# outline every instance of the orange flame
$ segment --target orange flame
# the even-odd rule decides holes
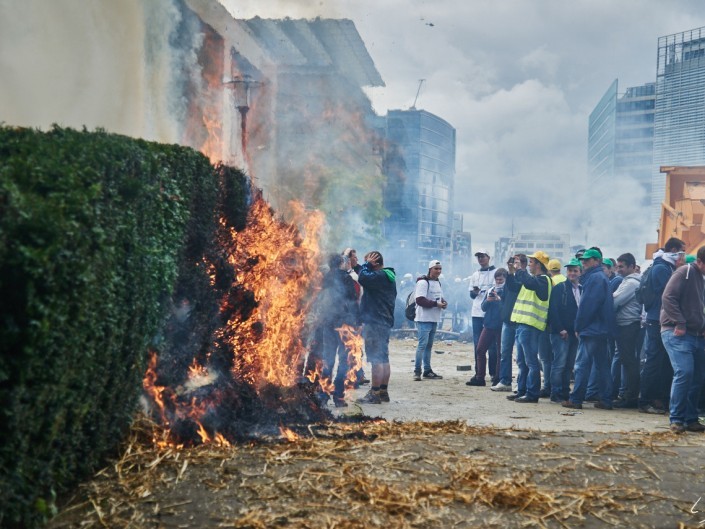
[[[362,337],[356,328],[344,323],[341,327],[336,329],[348,353],[348,372],[346,378],[345,385],[346,389],[352,389],[357,381],[357,372],[363,367],[363,363],[362,359],[364,342]]]
[[[250,209],[247,229],[240,232],[230,231],[232,251],[228,260],[236,269],[238,282],[254,293],[257,306],[246,321],[229,321],[227,325],[228,334],[238,338],[238,343],[234,344],[236,361],[233,376],[246,380],[257,388],[266,383],[287,387],[294,384],[299,374],[296,369],[304,352],[301,334],[311,300],[310,285],[318,283],[318,235],[324,219],[322,212],[306,212],[301,205],[292,205],[292,210],[297,211],[296,219],[303,225],[303,238],[298,237],[294,225],[288,225],[276,219],[268,204],[259,197]],[[244,268],[241,263],[252,263]]]
[[[291,430],[281,425],[280,430],[281,436],[290,442],[295,442],[299,440],[300,436]]]

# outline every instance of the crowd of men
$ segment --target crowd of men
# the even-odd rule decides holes
[[[593,402],[596,409],[632,408],[649,414],[669,414],[672,432],[705,431],[698,418],[701,391],[705,380],[705,247],[698,250],[697,256],[685,256],[685,242],[672,237],[653,257],[653,265],[642,274],[632,253],[625,253],[614,259],[604,257],[598,246],[579,251],[565,266],[542,251],[512,256],[503,268],[493,267],[489,253],[483,249],[475,253],[480,268],[469,279],[468,311],[475,358],[475,373],[466,385],[483,387],[490,376],[490,391],[510,393],[507,398],[521,404],[537,403],[543,398],[567,408],[582,409],[584,402]],[[348,248],[340,255],[331,255],[320,298],[322,315],[314,343],[320,343],[324,377],[330,378],[337,358],[338,370],[334,380],[333,400],[336,406],[345,406],[344,389],[349,353],[336,331],[343,323],[362,329],[366,359],[371,365],[371,382],[359,370],[356,385],[372,382],[369,392],[358,401],[369,404],[389,402],[389,340],[398,301],[395,269],[384,266],[383,256],[377,251],[368,252],[360,266],[354,249]],[[442,315],[449,306],[441,284],[442,262],[431,260],[426,274],[401,280],[414,288],[412,312],[418,338],[413,376],[414,381],[443,379],[431,367],[431,350]],[[512,376],[512,361],[519,369],[515,382]]]
[[[614,260],[604,257],[598,247],[582,250],[564,266],[540,250],[528,256],[517,254],[508,261],[506,269],[489,266],[489,255],[481,250],[477,255],[481,273],[470,286],[470,298],[482,298],[480,314],[473,312],[473,330],[476,355],[476,373],[466,384],[473,386],[485,386],[485,335],[489,335],[499,353],[494,360],[490,354],[491,391],[510,392],[507,398],[517,403],[536,403],[544,397],[567,408],[582,409],[584,402],[593,402],[596,409],[633,408],[645,413],[669,414],[671,431],[705,431],[698,418],[701,391],[705,380],[705,309],[703,291],[705,268],[705,248],[698,249],[697,256],[686,256],[684,241],[672,237],[653,257],[653,263],[643,279],[633,254],[625,252]],[[511,365],[514,348],[518,374],[513,392]],[[490,311],[502,316],[501,331]],[[494,275],[494,284],[489,285],[488,272]]]

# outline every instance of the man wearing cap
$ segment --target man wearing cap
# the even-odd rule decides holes
[[[543,377],[543,382],[540,394],[541,398],[547,398],[551,396],[552,380],[551,371],[554,358],[550,335],[550,322],[546,329],[541,335],[539,341],[539,359],[542,365]],[[553,288],[558,284],[565,281],[566,277],[561,274],[561,262],[557,259],[549,259],[547,266],[548,274],[551,279]]]
[[[506,397],[518,403],[537,403],[540,395],[540,368],[538,356],[539,339],[541,334],[547,326],[549,302],[552,284],[546,267],[550,258],[544,251],[537,251],[529,257],[529,272],[521,269],[519,262],[515,262],[515,270],[514,279],[522,285],[512,313],[511,320],[517,324],[516,338],[517,344],[517,362],[519,369],[517,393]]]
[[[596,365],[599,400],[594,406],[599,409],[612,409],[612,403],[608,340],[614,333],[614,305],[608,280],[601,266],[602,254],[596,249],[590,248],[579,258],[583,266],[581,295],[575,322],[575,331],[578,335],[579,341],[575,369],[575,385],[568,399],[562,403],[563,407],[581,409],[584,400],[593,363]]]
[[[438,323],[441,317],[441,311],[447,307],[447,301],[444,299],[439,278],[442,271],[441,261],[431,260],[428,265],[428,273],[417,279],[415,290],[416,311],[415,322],[417,330],[418,341],[415,360],[414,381],[420,381],[422,376],[421,368],[423,362],[423,379],[442,379],[442,376],[435,374],[431,367],[431,352]]]
[[[607,276],[611,291],[614,293],[623,279],[623,277],[616,273],[615,264],[615,260],[608,258],[603,258],[602,263],[603,270],[606,275]]]
[[[479,338],[483,328],[484,313],[481,307],[488,289],[494,285],[494,274],[495,266],[490,266],[490,256],[487,250],[481,248],[474,254],[477,259],[480,269],[471,275],[469,285],[469,291],[470,297],[473,301],[471,312],[471,319],[473,338],[473,343],[475,354],[475,370],[476,372],[477,360],[476,352],[478,346]]]
[[[578,259],[573,258],[566,266],[567,280],[556,285],[552,291],[549,306],[549,321],[551,336],[550,336],[553,354],[553,361],[551,367],[551,401],[559,403],[568,399],[570,388],[570,377],[575,361],[578,344],[578,340],[575,334],[574,325],[580,299],[580,289],[579,280],[581,273],[581,265]]]

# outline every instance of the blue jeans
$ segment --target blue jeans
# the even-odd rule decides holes
[[[568,400],[570,389],[570,379],[573,367],[575,362],[578,344],[578,340],[573,333],[568,333],[565,339],[561,338],[560,334],[551,334],[550,338],[553,351],[553,362],[551,368],[551,400],[558,401],[563,401]]]
[[[512,354],[514,346],[516,334],[516,323],[507,323],[505,322],[502,327],[501,342],[500,371],[499,375],[501,384],[511,385],[512,377]]]
[[[670,358],[663,345],[659,322],[648,320],[646,326],[647,344],[645,348],[643,362],[641,366],[639,406],[645,407],[659,400],[663,405],[668,402],[673,374]]]
[[[334,327],[328,326],[323,327],[323,361],[324,359],[322,374],[324,378],[331,379],[337,357],[338,365],[334,381],[334,397],[343,398],[344,394],[348,368],[348,351]]]
[[[549,331],[547,330],[542,332],[539,339],[539,358],[541,363],[543,374],[543,380],[542,389],[543,389],[550,393],[551,391],[552,379],[551,374],[553,358],[553,354]]]
[[[570,395],[569,400],[574,403],[581,405],[585,397],[593,363],[596,367],[599,399],[606,405],[612,405],[610,368],[609,359],[609,344],[606,336],[586,336],[579,338],[578,348],[575,366],[575,382],[573,390]]]
[[[518,383],[518,394],[527,396],[528,398],[535,399],[539,398],[540,390],[540,366],[538,356],[539,338],[542,332],[534,327],[524,324],[517,324],[516,340],[517,344],[517,363],[519,368]]]
[[[422,360],[424,373],[431,371],[431,352],[437,328],[437,322],[423,322],[417,321],[416,323],[418,342],[416,350],[415,365],[414,373],[421,373]]]
[[[670,395],[670,423],[690,424],[698,421],[698,412],[697,407],[699,395],[705,379],[705,340],[701,337],[688,334],[680,337],[674,335],[673,331],[668,330],[661,332],[661,338],[668,354],[674,371]]]

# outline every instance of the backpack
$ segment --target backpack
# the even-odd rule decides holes
[[[653,287],[653,282],[651,278],[651,273],[653,268],[653,264],[641,275],[640,283],[635,292],[635,299],[647,309],[653,305],[657,298],[657,295]]]
[[[415,288],[409,294],[406,299],[405,316],[408,320],[415,321],[416,313]],[[424,277],[424,281],[425,279],[428,283],[428,279]]]

